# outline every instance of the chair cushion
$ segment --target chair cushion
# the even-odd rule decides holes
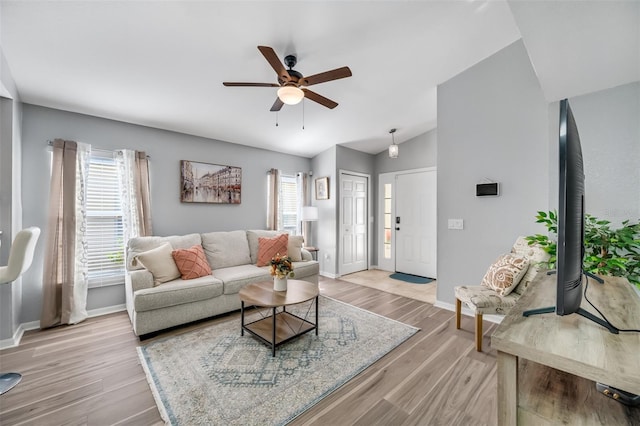
[[[516,254],[508,253],[500,256],[488,269],[482,280],[481,285],[493,290],[502,296],[508,295],[518,284],[527,271],[529,263],[526,257]]]
[[[546,262],[549,260],[550,256],[542,247],[536,244],[530,245],[524,236],[520,236],[516,241],[511,251],[511,252],[525,256],[529,261],[529,267],[526,273],[522,278],[520,282],[513,291],[514,292],[521,295],[533,280],[540,269],[546,269]]]
[[[455,297],[473,310],[477,314],[496,314],[505,315],[517,302],[519,295],[512,293],[504,297],[499,295],[494,291],[484,286],[459,286],[454,288]]]

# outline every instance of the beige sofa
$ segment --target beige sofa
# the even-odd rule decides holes
[[[126,307],[136,335],[141,336],[171,327],[218,315],[240,309],[239,290],[248,284],[272,279],[268,266],[256,267],[258,255],[258,238],[263,237],[272,238],[280,232],[259,230],[216,232],[163,237],[153,236],[132,238],[127,243]],[[157,285],[154,281],[154,275],[138,261],[136,257],[160,246],[166,242],[170,244],[173,250],[190,248],[195,245],[201,245],[213,274],[185,281],[180,278]],[[293,260],[295,278],[318,284],[319,265],[308,252],[301,248],[302,242],[300,237],[290,237],[289,242],[289,255]]]

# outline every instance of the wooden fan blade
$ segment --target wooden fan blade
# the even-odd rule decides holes
[[[316,84],[348,77],[352,76],[351,70],[347,67],[344,67],[332,70],[306,77],[301,78],[298,83],[303,86],[310,86]]]
[[[291,79],[283,64],[279,59],[277,55],[274,50],[270,47],[266,46],[258,46],[258,48],[265,58],[269,63],[278,75],[280,80],[287,82]]]
[[[223,82],[223,85],[229,87],[280,87],[280,85],[273,83],[257,83],[235,82]]]
[[[335,102],[317,93],[307,89],[302,89],[304,93],[306,98],[318,103],[328,108],[332,109],[339,105]]]
[[[280,111],[282,107],[285,104],[279,99],[281,98],[277,97],[276,100],[270,110],[270,111],[275,112]]]

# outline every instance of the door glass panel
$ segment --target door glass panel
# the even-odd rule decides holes
[[[392,219],[391,215],[392,211],[392,184],[385,184],[384,187],[384,259],[391,259],[391,253]]]

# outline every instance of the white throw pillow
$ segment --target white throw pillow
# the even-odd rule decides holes
[[[156,248],[139,254],[135,257],[136,261],[143,265],[145,268],[151,272],[154,278],[154,285],[158,285],[182,277],[176,265],[172,255],[172,247],[168,242],[161,245]]]
[[[293,262],[302,261],[302,254],[301,250],[303,245],[303,237],[299,236],[289,235],[287,251],[288,251],[288,255]]]
[[[488,269],[481,283],[482,285],[495,291],[502,296],[508,295],[520,282],[522,278],[527,272],[529,265],[528,259],[524,256],[512,253],[508,253],[500,256]]]

